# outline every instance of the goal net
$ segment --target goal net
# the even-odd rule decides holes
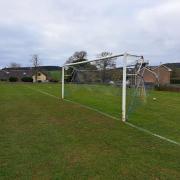
[[[101,57],[97,59],[78,62],[67,64],[64,65],[62,69],[62,98],[76,103],[81,104],[102,112],[108,114],[117,118],[121,117],[124,122],[127,119],[129,114],[136,110],[139,104],[145,102],[146,98],[146,92],[144,84],[143,75],[143,68],[145,64],[142,56],[138,56],[126,54],[122,54],[113,56]]]

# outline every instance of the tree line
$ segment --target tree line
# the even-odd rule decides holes
[[[101,61],[97,61],[92,64],[88,63],[80,64],[82,65],[77,65],[76,68],[84,68],[100,70],[102,71],[102,80],[104,83],[105,79],[105,73],[107,69],[111,69],[115,67],[116,66],[115,59],[117,58],[111,59],[113,58],[109,59],[111,58]],[[66,64],[71,63],[81,62],[84,61],[88,61],[88,56],[87,52],[82,50],[83,51],[77,51],[72,54],[66,61]],[[36,80],[37,78],[37,76],[41,62],[38,54],[34,54],[31,59],[30,61],[32,65],[35,76]],[[97,58],[107,57],[112,56],[112,53],[110,52],[105,51],[98,54],[97,53]],[[11,68],[20,68],[21,66],[21,64],[15,62],[11,62],[8,67]],[[68,69],[69,73],[70,73],[74,70],[71,68]],[[71,78],[70,76],[69,78]]]
[[[71,81],[73,76],[74,76],[74,69],[85,70],[97,70],[101,72],[101,76],[102,82],[105,82],[106,80],[106,70],[109,69],[114,69],[116,66],[116,61],[115,63],[116,58],[107,58],[113,55],[111,52],[110,52],[105,51],[98,54],[97,53],[97,58],[101,58],[108,57],[106,58],[108,59],[104,60],[95,61],[91,63],[86,62],[88,63],[79,64],[72,66],[68,67],[67,74],[71,75],[66,78],[67,81]],[[85,51],[76,51],[74,54],[67,59],[66,64],[72,63],[83,62],[88,61],[87,54],[87,52]]]

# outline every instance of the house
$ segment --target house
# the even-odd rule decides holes
[[[162,64],[162,65],[156,67],[151,70],[156,73],[158,78],[159,84],[170,84],[170,79],[172,70],[168,67]]]
[[[0,81],[4,81],[7,80],[8,72],[4,71],[5,70],[0,70]]]
[[[33,80],[33,82],[47,82],[49,79],[48,73],[47,75],[45,72],[39,71],[37,73],[37,79],[36,76],[33,70],[28,69],[26,70],[10,69],[6,69],[4,70],[0,70],[0,80],[3,81],[8,81],[10,77],[15,77],[19,80],[17,81],[22,81],[22,78],[27,77],[31,77]]]
[[[151,84],[155,85],[158,84],[162,85],[166,84],[170,84],[170,79],[172,70],[168,67],[162,64],[163,65],[157,66],[153,66],[155,67],[149,66],[151,67],[145,67],[141,69],[141,75],[143,76],[144,80],[145,83],[147,84]]]
[[[151,85],[158,84],[158,77],[156,73],[149,68],[147,67],[143,67],[140,72],[140,73],[143,78],[145,83],[150,85],[153,84]]]
[[[50,79],[48,79],[48,75],[44,72],[40,71],[38,71],[36,75],[35,72],[32,76],[33,82],[37,82],[35,81],[40,82],[46,82]]]

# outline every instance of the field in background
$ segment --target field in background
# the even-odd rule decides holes
[[[61,88],[59,84],[10,84],[2,83],[0,86],[0,124],[0,135],[1,139],[0,144],[0,178],[13,179],[17,178],[52,179],[60,178],[63,179],[119,179],[180,179],[180,147],[132,128],[119,121],[112,119],[73,103],[60,100]],[[148,93],[148,103],[143,106],[139,106],[134,112],[130,114],[129,121],[139,126],[176,141],[180,142],[180,126],[179,121],[180,93],[159,92],[153,91]],[[94,90],[97,95],[93,98],[94,93],[92,88],[87,88],[76,90],[76,97],[71,96],[71,99],[105,112],[114,116],[119,117],[119,99],[115,98],[108,94],[109,90],[101,89],[97,86]],[[153,97],[156,97],[157,101],[153,101]],[[111,107],[115,105],[117,109]],[[43,92],[51,94],[51,96]]]
[[[50,70],[52,71],[47,71],[47,73],[48,73],[50,78],[57,81],[61,81],[61,71],[59,70],[53,70],[55,71]]]

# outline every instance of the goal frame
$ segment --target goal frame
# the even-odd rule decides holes
[[[72,66],[80,64],[83,64],[96,61],[106,60],[112,58],[123,57],[123,72],[122,89],[122,116],[121,118],[123,122],[126,122],[126,85],[127,79],[126,81],[127,75],[127,63],[128,57],[134,57],[143,59],[143,58],[142,54],[141,56],[139,55],[135,55],[129,54],[125,52],[126,53],[114,55],[100,58],[89,60],[88,61],[84,61],[73,63],[64,64],[62,67],[62,84],[61,97],[63,101],[64,97],[64,81],[65,73],[64,75],[65,67]]]

